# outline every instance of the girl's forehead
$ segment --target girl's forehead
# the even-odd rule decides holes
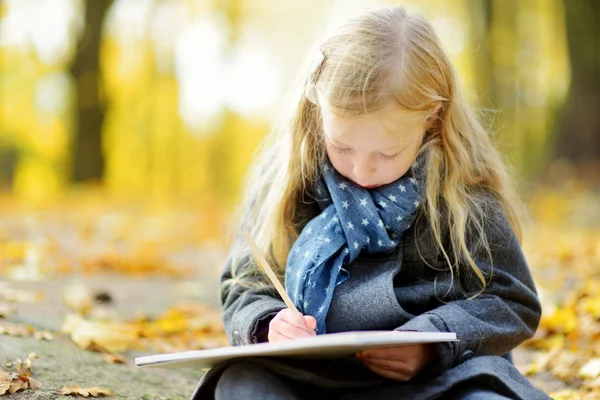
[[[397,145],[408,142],[414,134],[419,133],[423,126],[425,119],[422,112],[413,111],[404,109],[398,106],[390,106],[374,113],[358,116],[345,116],[334,113],[328,107],[322,107],[323,126],[325,135],[333,139],[339,139],[344,141],[366,139],[377,140],[383,144]]]

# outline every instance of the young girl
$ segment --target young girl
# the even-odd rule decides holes
[[[354,330],[404,330],[455,333],[460,341],[366,350],[349,359],[302,361],[253,358],[222,363],[205,374],[192,399],[300,399],[304,398],[383,399],[549,399],[526,380],[510,362],[509,352],[536,331],[541,311],[531,275],[520,248],[520,204],[502,162],[489,137],[462,95],[452,66],[431,26],[420,15],[408,15],[402,7],[385,7],[356,16],[319,41],[292,116],[279,129],[257,163],[242,206],[241,231],[247,230],[284,280],[286,289],[300,312],[289,310],[261,272],[247,244],[239,234],[234,244],[222,278],[223,318],[232,345],[292,340],[318,334]]]

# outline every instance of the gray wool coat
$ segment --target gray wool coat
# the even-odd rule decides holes
[[[406,330],[456,333],[458,341],[437,344],[438,359],[409,382],[397,382],[385,379],[373,373],[355,358],[319,362],[263,359],[248,360],[287,378],[326,388],[349,388],[346,398],[425,399],[447,398],[443,395],[458,385],[483,384],[510,398],[527,400],[548,399],[547,395],[531,385],[506,358],[507,353],[534,334],[541,316],[541,308],[530,272],[518,242],[499,202],[495,201],[493,207],[487,207],[486,234],[491,250],[491,260],[488,254],[472,253],[476,263],[489,280],[485,291],[473,299],[468,299],[468,294],[478,291],[478,279],[466,268],[461,269],[460,277],[453,280],[434,242],[427,221],[419,214],[412,227],[403,234],[401,244],[388,254],[362,254],[348,266],[350,278],[336,288],[326,320],[327,332],[336,332],[356,330]],[[256,343],[272,317],[286,306],[272,286],[266,284],[259,288],[234,287],[221,293],[223,319],[230,343],[235,346]],[[232,363],[226,362],[209,371],[201,380],[191,399],[214,399],[214,388],[220,376]],[[300,227],[320,212],[315,204],[301,203],[298,221]],[[223,280],[231,278],[231,260],[228,260],[222,276]]]

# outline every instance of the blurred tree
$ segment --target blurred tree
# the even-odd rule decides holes
[[[218,198],[231,198],[231,194],[235,187],[231,184],[234,157],[239,157],[239,154],[234,155],[230,150],[231,144],[239,139],[239,136],[243,134],[243,127],[244,121],[236,112],[227,106],[224,111],[223,123],[218,133],[211,138],[211,150],[208,163],[211,167],[211,186]],[[211,4],[213,9],[221,13],[226,17],[228,24],[228,31],[225,52],[225,57],[232,57],[239,43],[241,30],[244,23],[244,0],[213,0]]]
[[[600,70],[600,56],[598,40],[600,36],[600,2],[595,0],[564,1],[569,51],[571,66],[571,82],[569,95],[564,111],[562,122],[559,126],[558,137],[555,143],[554,158],[563,158],[579,166],[593,165],[600,160],[600,103],[600,91],[598,74]]]
[[[11,136],[0,129],[0,189],[6,187],[11,189],[15,169],[19,156],[18,151],[10,139],[6,139]],[[4,2],[0,0],[0,17],[2,17],[5,11]]]
[[[76,53],[70,71],[76,82],[76,116],[74,137],[72,178],[75,182],[79,182],[102,179],[104,168],[104,158],[102,152],[102,142],[101,138],[102,128],[105,112],[105,107],[102,87],[103,85],[99,62],[99,57],[102,33],[105,16],[113,0],[92,1],[92,0],[82,2],[84,9],[84,26],[82,34],[77,43]]]
[[[17,163],[19,158],[19,154],[17,149],[10,143],[3,143],[3,141],[0,141],[0,189],[5,187],[10,189],[12,187],[13,179]]]
[[[490,42],[490,35],[492,15],[492,0],[482,0],[474,2],[467,2],[469,14],[473,16],[470,20],[468,25],[471,31],[470,38],[473,42],[472,47],[478,50],[473,52],[473,63],[478,67],[473,69],[474,90],[478,101],[487,105],[492,103],[492,72],[493,66]]]
[[[476,50],[472,56],[474,64],[478,67],[473,69],[475,90],[478,96],[477,100],[486,123],[492,131],[501,133],[497,144],[504,154],[511,155],[512,161],[521,170],[526,169],[524,151],[531,150],[523,148],[523,133],[520,129],[519,113],[523,106],[519,91],[518,65],[516,55],[520,52],[519,21],[519,15],[522,6],[518,0],[482,0],[467,2],[468,9],[473,17],[469,22]]]

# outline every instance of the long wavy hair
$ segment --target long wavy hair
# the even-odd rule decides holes
[[[318,175],[318,168],[325,155],[321,108],[324,103],[335,113],[344,116],[361,116],[380,110],[392,103],[409,110],[430,114],[440,107],[419,152],[427,152],[425,169],[427,178],[420,214],[425,216],[438,248],[453,277],[465,266],[478,277],[480,293],[486,288],[487,279],[475,263],[472,254],[481,249],[491,255],[484,229],[487,201],[499,201],[519,241],[521,237],[520,217],[525,217],[525,209],[511,183],[506,166],[492,142],[490,133],[485,129],[461,92],[456,73],[436,34],[425,18],[418,14],[407,14],[404,8],[395,6],[376,9],[361,13],[343,23],[317,41],[301,72],[293,99],[293,108],[287,112],[264,141],[251,169],[237,216],[241,222],[241,229],[248,231],[270,263],[280,275],[284,274],[288,254],[302,227],[298,222],[297,214]],[[246,244],[238,240],[231,250],[234,281],[242,280],[249,273],[256,272],[255,264]],[[317,88],[318,101],[312,103],[309,98],[312,89]],[[480,196],[484,191],[494,196]]]

